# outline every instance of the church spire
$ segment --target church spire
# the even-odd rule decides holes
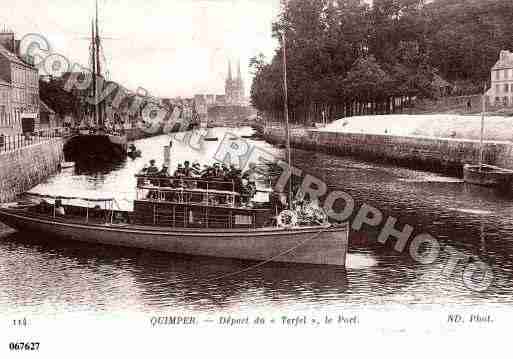
[[[240,57],[238,60],[238,79],[240,80],[242,79],[241,70],[241,66]]]

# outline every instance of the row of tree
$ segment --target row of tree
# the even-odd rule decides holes
[[[283,34],[286,40],[289,100],[292,118],[301,123],[319,117],[320,111],[327,111],[329,117],[350,113],[355,108],[375,109],[379,112],[388,112],[413,97],[437,97],[446,80],[457,85],[462,94],[479,93],[501,49],[513,48],[513,1],[506,0],[374,0],[371,5],[362,0],[290,0],[282,2],[282,12],[273,26],[273,37],[280,39],[280,47],[269,62],[261,55],[251,59],[250,65],[255,73],[250,95],[253,104],[259,111],[278,114],[283,107],[283,70],[282,66]]]

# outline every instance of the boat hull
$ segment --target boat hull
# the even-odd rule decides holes
[[[65,142],[64,149],[65,157],[69,159],[76,160],[87,159],[105,161],[109,161],[115,159],[122,159],[126,157],[127,149],[127,140],[126,136],[102,135],[77,135],[70,138]]]
[[[490,165],[465,165],[463,169],[463,178],[466,183],[488,187],[509,188],[513,185],[513,171]]]
[[[305,227],[289,229],[270,228],[242,230],[187,229],[151,227],[130,225],[121,226],[107,224],[103,225],[71,223],[55,219],[46,219],[33,216],[21,210],[0,209],[0,221],[17,230],[40,233],[66,241],[78,241],[148,249],[182,254],[251,260],[318,264],[344,266],[348,247],[348,225],[325,227]]]

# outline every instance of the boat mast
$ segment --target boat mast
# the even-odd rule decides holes
[[[480,141],[480,153],[479,162],[479,166],[481,169],[483,165],[484,155],[484,129],[485,111],[486,107],[485,98],[486,89],[486,85],[485,83],[482,98],[482,107],[481,120]]]
[[[94,20],[92,20],[91,23],[91,62],[93,81],[92,80],[93,92],[94,100],[93,113],[93,117],[95,125],[99,124],[98,123],[98,117],[97,104],[96,97],[97,99],[96,81],[97,77],[96,62],[96,54],[95,37]]]
[[[284,98],[284,112],[285,120],[286,142],[287,162],[290,172],[292,167],[291,151],[290,144],[290,132],[289,121],[288,98],[287,75],[287,66],[286,43],[286,37],[285,30],[284,28],[282,33],[283,61],[283,76]],[[290,210],[292,207],[292,175],[289,179],[288,198],[288,206]]]
[[[95,19],[96,29],[95,45],[96,67],[96,77],[95,81],[98,81],[101,74],[100,53],[101,41],[99,32],[98,15],[98,1],[96,0],[96,15]],[[103,105],[98,103],[98,84],[97,82],[96,87],[95,103],[97,104],[98,120],[98,128],[103,130],[104,126],[104,122],[103,109]]]

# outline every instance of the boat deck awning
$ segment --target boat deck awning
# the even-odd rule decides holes
[[[71,200],[79,200],[91,202],[111,202],[115,200],[115,199],[111,197],[107,198],[96,197],[96,198],[89,197],[73,196],[55,195],[45,194],[30,192],[25,192],[25,195],[32,196],[40,198],[56,199]]]

